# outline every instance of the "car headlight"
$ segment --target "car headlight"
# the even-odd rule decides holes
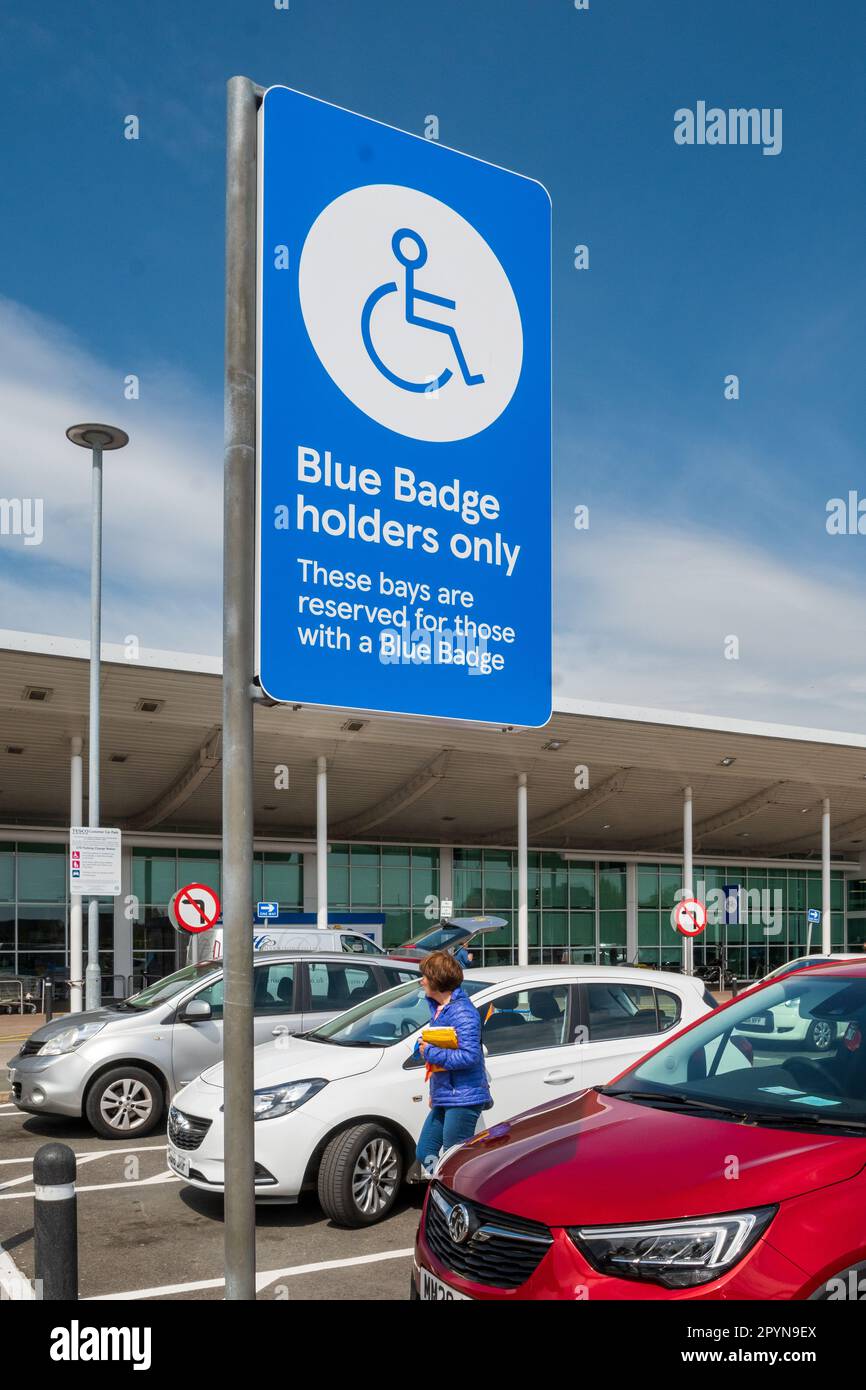
[[[279,1117],[296,1109],[317,1093],[328,1084],[325,1078],[314,1078],[287,1083],[254,1091],[254,1121]]]
[[[89,1023],[67,1028],[55,1034],[39,1048],[38,1055],[44,1056],[65,1054],[74,1050],[105,1027],[105,1023]]]
[[[700,1219],[616,1226],[568,1228],[568,1234],[589,1263],[602,1273],[616,1277],[659,1283],[671,1288],[691,1287],[712,1281],[734,1266],[756,1242],[772,1220],[777,1208],[772,1206]]]

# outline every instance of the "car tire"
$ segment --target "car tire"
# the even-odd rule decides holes
[[[372,1225],[384,1218],[394,1205],[402,1183],[404,1160],[399,1141],[383,1126],[373,1123],[364,1123],[345,1129],[331,1140],[324,1151],[319,1168],[317,1184],[319,1202],[326,1215],[337,1225],[350,1228]]]
[[[410,1301],[420,1301],[420,1296],[417,1289],[414,1274],[410,1278],[410,1290],[409,1297]]]
[[[836,1026],[834,1022],[823,1020],[813,1020],[809,1027],[806,1040],[809,1047],[815,1050],[823,1052],[828,1050],[836,1040]]]
[[[90,1088],[85,1104],[85,1115],[92,1128],[102,1137],[120,1140],[150,1134],[158,1125],[164,1112],[164,1096],[161,1082],[149,1072],[129,1065],[115,1068],[101,1075]]]

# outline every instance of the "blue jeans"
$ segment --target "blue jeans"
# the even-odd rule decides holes
[[[473,1136],[482,1106],[437,1106],[430,1109],[418,1140],[416,1149],[417,1157],[425,1171],[430,1173],[441,1151],[455,1144],[464,1142]]]

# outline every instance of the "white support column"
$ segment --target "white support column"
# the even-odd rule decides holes
[[[84,1005],[83,915],[81,894],[72,894],[70,900],[69,953],[70,987],[70,1013],[82,1012]],[[70,826],[81,826],[83,822],[83,781],[82,761],[83,737],[76,736],[71,739],[70,778]]]
[[[518,897],[518,965],[528,966],[528,814],[527,773],[520,773],[518,777],[517,802]]]
[[[320,756],[317,760],[316,795],[316,861],[317,891],[316,898],[317,928],[325,930],[328,924],[328,853],[327,830],[327,759]]]
[[[691,898],[694,892],[693,877],[693,794],[691,785],[684,789],[683,798],[683,887],[684,897]],[[694,966],[694,945],[692,937],[684,937],[683,968],[685,973],[692,974]]]
[[[638,936],[637,907],[637,864],[629,861],[626,865],[626,962],[631,966],[637,959],[639,947]]]
[[[440,917],[445,915],[442,907],[443,903],[452,902],[452,912],[448,915],[453,915],[453,847],[449,845],[440,845],[439,856],[439,895]]]
[[[830,802],[829,798],[824,798],[822,807],[821,838],[822,868],[822,954],[829,955],[832,951],[831,910],[831,835]]]

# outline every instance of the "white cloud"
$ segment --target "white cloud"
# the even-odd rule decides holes
[[[862,595],[852,580],[816,577],[803,569],[803,556],[794,550],[790,561],[707,529],[641,525],[636,519],[620,518],[612,535],[593,529],[575,535],[560,554],[557,593],[556,690],[561,696],[860,732],[866,727],[866,667],[859,635],[862,625]],[[739,660],[725,660],[725,639],[733,635],[739,640]]]
[[[64,328],[8,300],[0,299],[0,416],[4,423],[0,457],[0,496],[44,499],[44,538],[41,546],[25,546],[19,537],[0,536],[5,625],[78,637],[88,634],[90,455],[66,441],[66,426],[84,420],[106,420],[127,430],[131,443],[121,451],[104,455],[104,638],[112,642],[134,632],[145,646],[208,652],[219,651],[222,527],[221,505],[222,471],[221,411],[177,373],[159,365],[134,365],[141,375],[141,400],[125,401],[122,387],[129,365],[107,365],[93,356]]]

